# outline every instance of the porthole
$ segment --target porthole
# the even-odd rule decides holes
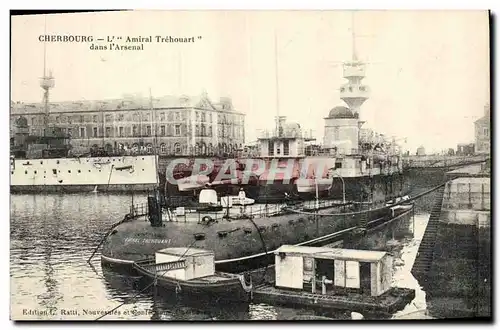
[[[28,174],[28,171],[25,171],[25,174]]]
[[[78,170],[78,173],[81,173],[81,170]]]
[[[35,169],[34,174],[37,174],[37,171]]]
[[[68,173],[71,173],[71,170],[68,170]]]

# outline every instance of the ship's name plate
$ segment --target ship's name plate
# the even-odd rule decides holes
[[[131,243],[150,244],[167,244],[171,243],[171,239],[167,239],[149,238],[136,238],[129,237],[124,239],[125,243]]]

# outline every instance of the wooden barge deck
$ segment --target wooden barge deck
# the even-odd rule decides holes
[[[343,295],[313,293],[289,289],[277,288],[271,285],[265,285],[255,288],[252,292],[252,302],[256,304],[262,303],[270,305],[274,305],[278,304],[287,306],[316,308],[321,309],[327,309],[355,311],[360,313],[393,314],[402,309],[415,298],[415,290],[407,288],[392,288],[383,294],[377,297],[363,295],[358,293],[350,293]]]

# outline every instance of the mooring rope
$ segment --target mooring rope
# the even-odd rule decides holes
[[[132,297],[126,300],[125,301],[114,308],[108,311],[104,314],[95,319],[96,322],[105,316],[108,315],[124,305],[129,303],[132,300],[138,297],[141,293],[145,291],[154,285],[155,285],[159,276],[163,276],[166,272],[170,271],[170,269],[168,269],[164,271],[159,275],[156,271],[155,276],[155,277],[151,283],[145,287],[135,295]],[[189,250],[197,241],[198,240],[194,240],[188,247],[185,252],[181,255],[177,261],[180,261],[186,254]]]
[[[252,218],[247,219],[253,224],[257,231],[261,240],[264,251],[264,256],[265,258],[268,254],[267,247],[264,239],[261,232],[255,222],[254,222]],[[266,265],[262,274],[263,274],[258,285],[260,285],[264,283],[268,267],[268,263],[266,263]],[[251,273],[250,276],[251,278]]]
[[[111,226],[99,243],[95,249],[92,254],[87,261],[89,263],[95,254],[98,250],[100,246],[104,243],[105,240],[118,225],[120,225],[125,222],[129,221],[134,218],[129,214],[127,214],[122,220],[118,222]]]

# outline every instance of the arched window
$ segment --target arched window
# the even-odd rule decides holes
[[[153,148],[152,144],[147,144],[146,148],[148,153],[152,153],[153,152]]]
[[[160,152],[163,154],[167,153],[166,152],[166,146],[163,142],[160,146]]]
[[[174,146],[174,153],[177,155],[181,154],[181,147],[180,143],[175,143]]]

